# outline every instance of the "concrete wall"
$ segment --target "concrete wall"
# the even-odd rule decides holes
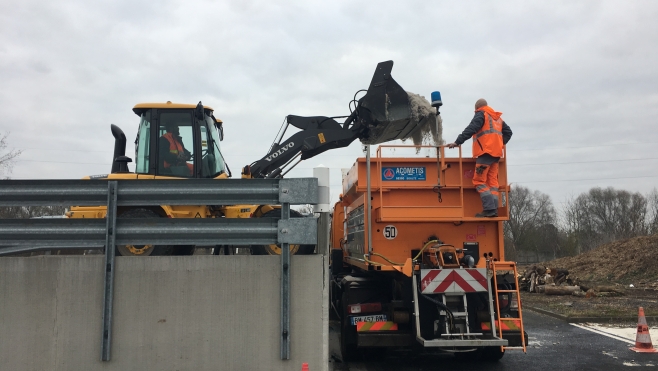
[[[308,362],[311,371],[326,370],[328,349],[327,289],[324,280],[323,255],[292,256],[291,279],[291,360],[280,361],[280,259],[270,256],[117,257],[112,348],[112,361],[100,362],[103,277],[104,256],[56,256],[0,258],[0,370],[300,370],[303,362]]]

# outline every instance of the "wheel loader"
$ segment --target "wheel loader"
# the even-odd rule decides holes
[[[300,162],[331,149],[345,147],[358,139],[363,143],[374,144],[405,138],[435,118],[434,116],[419,117],[411,111],[409,96],[391,76],[393,61],[386,61],[378,64],[368,89],[357,92],[350,104],[350,115],[331,117],[320,116],[304,117],[291,115],[287,116],[282,129],[265,156],[242,168],[242,178],[276,178],[284,175]],[[124,180],[213,178],[221,181],[232,176],[220,149],[220,143],[223,139],[223,122],[214,116],[214,110],[208,106],[167,102],[163,103],[141,103],[133,107],[133,111],[139,118],[138,131],[135,143],[135,172],[130,172],[127,164],[133,160],[125,156],[126,138],[119,126],[112,125],[111,129],[115,142],[111,173],[86,177],[91,180],[100,179]],[[121,207],[117,210],[119,218],[220,218],[279,217],[280,207],[269,205],[216,205],[194,206],[161,205],[160,207]],[[118,246],[118,255],[191,255],[195,246],[146,246]],[[105,218],[106,207],[72,206],[66,216],[72,218]],[[250,246],[252,254],[281,254],[278,245]],[[291,245],[291,254],[312,254],[315,246]],[[290,125],[300,130],[283,141],[285,134]],[[299,213],[291,210],[291,217],[302,217]],[[363,91],[364,95],[357,99],[357,94]],[[335,121],[344,118],[343,122]]]

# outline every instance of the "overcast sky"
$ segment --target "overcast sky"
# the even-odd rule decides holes
[[[120,125],[129,139],[127,153],[132,157],[138,119],[131,110],[136,103],[171,101],[181,103],[203,103],[215,108],[215,115],[226,123],[222,150],[235,177],[241,167],[264,156],[286,114],[335,116],[348,114],[348,103],[358,89],[367,88],[378,61],[394,60],[393,76],[404,89],[426,96],[439,89],[443,97],[444,140],[451,143],[471,120],[475,100],[484,96],[492,107],[500,112],[515,134],[508,147],[510,181],[549,194],[559,209],[565,200],[598,185],[646,193],[658,185],[658,41],[658,1],[354,1],[125,1],[42,1],[0,1],[0,132],[10,132],[9,147],[24,150],[14,167],[11,178],[75,178],[109,172],[113,145],[110,124]],[[356,157],[363,154],[358,140],[348,148],[327,152],[300,165],[290,176],[312,176],[312,168],[322,163],[332,169],[332,202],[340,192],[340,169],[350,167]],[[465,147],[470,154],[470,140]]]

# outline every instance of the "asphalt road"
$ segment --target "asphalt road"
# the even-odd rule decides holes
[[[557,319],[525,310],[524,315],[525,330],[529,335],[529,346],[525,355],[522,351],[508,351],[502,359],[495,363],[458,361],[451,354],[433,354],[413,358],[407,354],[396,354],[392,352],[369,356],[367,360],[347,364],[341,362],[339,349],[340,323],[333,320],[330,325],[330,363],[329,370],[338,371],[378,371],[463,370],[503,370],[507,371],[518,370],[541,370],[545,371],[568,370],[626,370],[630,367],[637,366],[658,370],[658,353],[650,354],[641,354],[630,351],[627,343],[576,327]],[[657,339],[653,339],[655,346]]]

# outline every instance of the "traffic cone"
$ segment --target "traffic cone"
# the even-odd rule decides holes
[[[303,362],[301,371],[309,371],[309,368],[308,363],[304,363]]]
[[[658,352],[653,346],[651,340],[648,327],[645,316],[644,312],[643,307],[639,307],[638,322],[636,340],[635,347],[631,348],[630,349],[636,352],[650,353],[654,353]]]

